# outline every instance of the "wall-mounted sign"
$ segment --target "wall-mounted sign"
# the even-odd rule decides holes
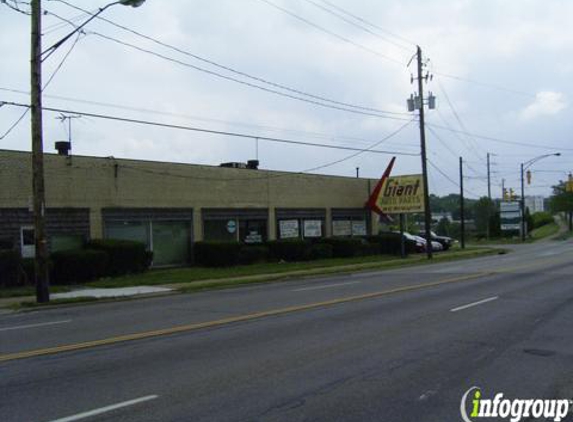
[[[299,231],[299,222],[296,218],[292,220],[279,220],[279,234],[281,239],[290,238],[298,238],[300,234]]]
[[[322,235],[322,221],[320,220],[304,220],[304,237],[310,238],[315,237],[321,237]]]
[[[236,231],[236,221],[234,220],[229,220],[226,225],[227,231],[230,233],[235,233]]]
[[[333,232],[332,235],[335,236],[351,236],[352,234],[352,222],[349,220],[333,220],[332,223]]]
[[[352,221],[352,235],[355,236],[366,236],[367,234],[367,230],[366,223],[363,219],[362,221]]]

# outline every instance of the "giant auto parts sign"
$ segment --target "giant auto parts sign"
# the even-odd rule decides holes
[[[395,160],[394,157],[371,195],[367,205],[371,209],[379,214],[387,214],[416,213],[424,211],[424,192],[422,178],[421,174],[395,176],[389,176]]]

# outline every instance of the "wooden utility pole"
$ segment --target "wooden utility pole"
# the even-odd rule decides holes
[[[428,260],[432,258],[431,228],[431,213],[429,197],[429,191],[427,169],[427,160],[426,149],[425,130],[424,107],[423,84],[424,77],[423,74],[422,51],[419,45],[417,48],[417,62],[419,106],[420,134],[421,154],[423,178],[424,198],[425,223],[426,247]]]
[[[31,0],[31,125],[32,147],[33,201],[35,244],[35,270],[36,298],[38,303],[49,302],[49,286],[47,256],[47,243],[45,229],[45,196],[43,150],[42,90],[42,47],[41,0]]]
[[[461,230],[460,237],[461,248],[465,250],[465,206],[464,202],[463,167],[463,158],[459,156],[459,163],[460,185],[460,223],[461,221],[460,230]]]

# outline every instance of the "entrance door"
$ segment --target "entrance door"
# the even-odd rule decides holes
[[[35,232],[33,226],[25,226],[21,228],[20,244],[21,250],[21,254],[23,258],[35,258]]]

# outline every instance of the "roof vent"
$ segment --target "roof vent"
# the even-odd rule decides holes
[[[247,166],[245,163],[239,162],[225,162],[227,163],[222,163],[221,162],[220,167],[233,168],[240,168],[244,169],[248,167]]]
[[[247,163],[247,168],[250,169],[257,170],[259,166],[259,160],[248,160]]]
[[[57,141],[59,142],[55,142],[55,148],[58,152],[58,155],[67,156],[68,156],[71,149],[71,143],[66,141]]]

